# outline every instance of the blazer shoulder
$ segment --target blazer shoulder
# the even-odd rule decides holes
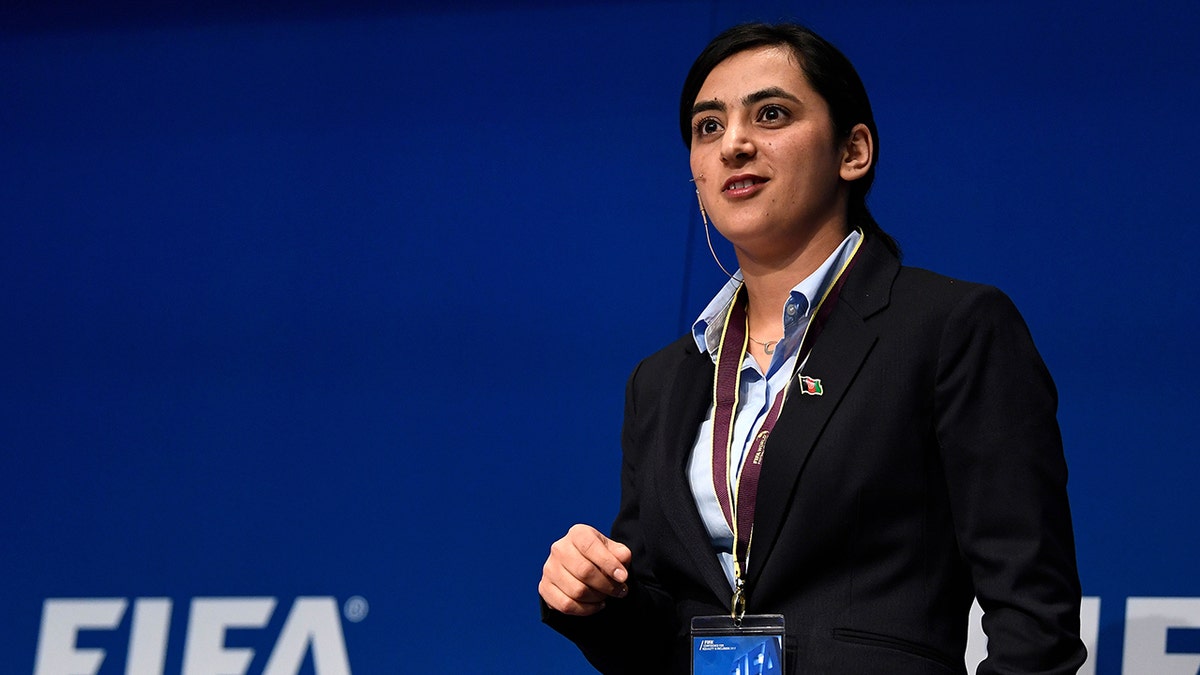
[[[993,285],[960,279],[917,267],[897,266],[889,285],[882,294],[885,298],[880,311],[862,315],[865,326],[872,326],[883,335],[912,347],[920,343],[934,349],[953,349],[956,343],[979,339],[987,341],[989,335],[1010,334],[1025,340],[1032,339],[1027,323],[1013,301],[1005,292]]]
[[[993,285],[956,278],[921,268],[901,266],[892,290],[892,301],[908,308],[919,306],[940,313],[959,313],[971,311],[992,315],[1010,316],[1018,313],[1014,303],[1004,291]]]
[[[688,333],[645,357],[639,362],[631,375],[631,379],[639,378],[645,375],[655,377],[675,372],[684,364],[700,360],[704,356],[700,352],[692,335]]]
[[[944,314],[970,296],[989,297],[1006,300],[1007,296],[992,286],[948,276],[922,268],[902,265],[899,259],[875,240],[868,239],[854,269],[849,273],[842,294],[842,302],[864,320],[869,320],[881,312],[893,321],[898,313],[918,320],[927,320]]]
[[[629,376],[626,389],[626,421],[633,418],[646,419],[653,411],[670,408],[670,402],[677,399],[679,393],[690,402],[695,386],[706,392],[709,386],[702,384],[711,379],[714,365],[709,354],[699,351],[692,334],[686,334],[641,360]]]
[[[904,265],[900,267],[896,280],[895,289],[909,291],[919,291],[933,295],[933,299],[947,298],[956,299],[968,294],[986,289],[999,290],[994,287],[978,282],[953,277],[923,268]]]

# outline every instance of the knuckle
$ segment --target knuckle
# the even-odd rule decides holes
[[[585,584],[595,576],[597,571],[595,565],[584,559],[578,559],[570,562],[565,568],[572,578],[581,584]]]

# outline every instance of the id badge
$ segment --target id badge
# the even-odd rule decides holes
[[[738,626],[730,615],[693,617],[691,625],[692,647],[692,675],[784,675],[784,616],[779,614],[765,615],[745,615]]]

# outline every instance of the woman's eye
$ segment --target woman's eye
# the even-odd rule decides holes
[[[761,110],[759,116],[760,120],[766,122],[774,122],[782,120],[786,117],[786,110],[779,106],[773,105],[768,105]]]
[[[694,130],[696,135],[703,136],[710,135],[721,130],[721,124],[714,118],[709,117],[700,120],[695,123]]]

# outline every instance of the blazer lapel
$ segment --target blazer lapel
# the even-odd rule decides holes
[[[800,476],[824,427],[854,380],[877,339],[877,335],[864,320],[887,305],[892,281],[899,269],[899,261],[876,242],[868,239],[854,269],[850,271],[838,302],[823,331],[814,345],[802,375],[820,379],[823,393],[819,396],[803,394],[795,383],[765,450],[756,506],[748,576],[748,582],[753,585],[776,543]]]
[[[663,460],[656,470],[658,493],[665,514],[679,514],[670,520],[701,578],[727,606],[730,598],[729,584],[711,545],[708,533],[701,520],[688,480],[687,467],[697,432],[711,403],[714,367],[710,356],[689,345],[690,349],[670,388],[664,433],[660,442],[665,451],[661,455]]]

